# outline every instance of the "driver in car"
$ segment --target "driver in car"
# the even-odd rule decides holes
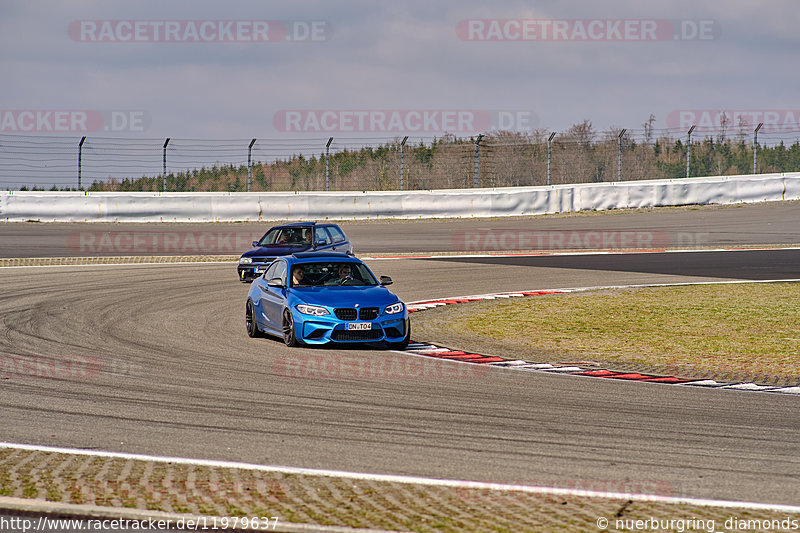
[[[343,285],[348,281],[353,279],[352,276],[351,265],[346,263],[340,264],[337,270],[337,276],[325,282],[325,285]]]

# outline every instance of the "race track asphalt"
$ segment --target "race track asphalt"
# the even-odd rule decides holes
[[[0,441],[340,470],[543,485],[599,483],[657,484],[660,494],[790,504],[800,503],[800,421],[796,396],[695,388],[510,371],[424,360],[407,354],[370,349],[289,349],[275,339],[248,339],[242,323],[247,286],[236,281],[234,264],[136,265],[0,269],[0,353],[7,376],[0,372]],[[491,292],[616,284],[707,280],[800,278],[800,252],[790,251],[719,252],[477,259],[398,259],[370,261],[374,272],[394,277],[393,289],[407,301]],[[731,208],[700,211],[717,229],[734,222],[747,231],[729,230],[731,243],[754,240],[776,228],[774,245],[795,243],[797,223],[784,221],[787,211],[765,210],[747,221],[747,212]],[[378,254],[385,240],[382,236],[362,237],[348,228],[358,249]],[[607,225],[635,229],[644,224],[638,212],[627,220],[601,216]],[[410,240],[414,222],[382,225]],[[21,359],[36,362],[39,370],[7,373]],[[443,226],[442,239],[462,229],[461,222],[430,222]],[[591,217],[561,218],[562,226],[581,222]],[[718,213],[739,213],[727,222],[713,219]],[[48,374],[52,360],[60,361],[54,376]]]

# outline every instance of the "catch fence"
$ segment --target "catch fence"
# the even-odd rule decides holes
[[[335,137],[316,138],[148,139],[0,134],[0,188],[15,190],[180,191],[363,191],[448,189],[569,184],[773,172],[800,171],[800,128],[770,132],[704,130],[693,133],[647,128],[594,131],[588,121],[560,133],[541,130],[525,132],[494,131],[466,138],[453,136],[380,139]]]

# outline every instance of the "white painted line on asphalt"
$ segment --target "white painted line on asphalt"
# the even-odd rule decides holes
[[[759,251],[800,250],[800,247],[790,246],[788,247],[731,248],[681,249],[645,249],[623,250],[601,250],[583,251],[579,250],[565,251],[557,251],[527,252],[515,253],[506,251],[506,253],[463,254],[459,253],[441,254],[432,253],[427,255],[391,256],[375,257],[369,256],[361,257],[362,260],[376,260],[421,259],[430,259],[463,258],[467,259],[476,258],[502,258],[525,257],[570,256],[617,255],[687,253],[741,252]]]
[[[644,494],[604,492],[598,491],[474,481],[363,473],[294,467],[262,465],[236,462],[159,456],[33,445],[0,442],[0,448],[63,454],[189,465],[302,475],[332,477],[360,480],[458,488],[518,492],[537,494],[622,500],[708,507],[717,507],[793,513],[800,513],[800,506],[751,502],[672,497]]]
[[[800,386],[794,386],[790,387],[787,387],[774,389],[769,392],[774,392],[786,394],[796,394],[800,395]]]
[[[761,386],[754,383],[737,383],[739,384],[728,385],[721,388],[730,389],[746,390],[761,391],[772,390],[777,387],[771,386]]]
[[[800,282],[800,278],[789,278],[785,279],[751,280],[744,279],[719,281],[715,280],[688,282],[612,285],[550,289],[530,289],[519,292],[512,292],[439,298],[434,300],[428,299],[415,302],[407,302],[407,306],[428,305],[435,303],[439,305],[455,305],[442,303],[443,301],[456,300],[498,298],[509,298],[513,296],[525,296],[525,293],[552,293],[558,294],[576,292],[603,290],[670,287],[705,285],[757,284],[786,283],[795,283]],[[532,296],[541,296],[536,294]],[[550,294],[541,294],[545,296]]]
[[[544,369],[548,372],[578,372],[585,371],[585,369],[578,367],[572,366],[569,366],[565,367],[554,367],[550,369]]]
[[[694,381],[685,383],[684,385],[690,386],[713,387],[721,387],[725,385],[725,383],[720,383],[714,380],[701,380],[699,381]]]
[[[76,268],[89,267],[116,267],[149,266],[191,265],[214,265],[219,266],[227,263],[236,264],[235,262],[227,261],[188,261],[184,262],[161,262],[109,263],[83,264],[68,264],[46,265],[26,265],[0,266],[0,269],[14,269],[37,268],[59,268],[72,267]]]

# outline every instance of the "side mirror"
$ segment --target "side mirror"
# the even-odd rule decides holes
[[[325,246],[327,243],[325,239],[318,239],[315,243],[315,248],[319,246]]]
[[[259,242],[260,241],[252,241],[252,245],[253,247],[257,247]]]
[[[285,287],[283,282],[281,278],[271,278],[270,280],[269,278],[267,285],[270,287],[283,288]]]
[[[389,285],[391,285],[393,282],[390,276],[380,276],[380,285],[384,286]]]

